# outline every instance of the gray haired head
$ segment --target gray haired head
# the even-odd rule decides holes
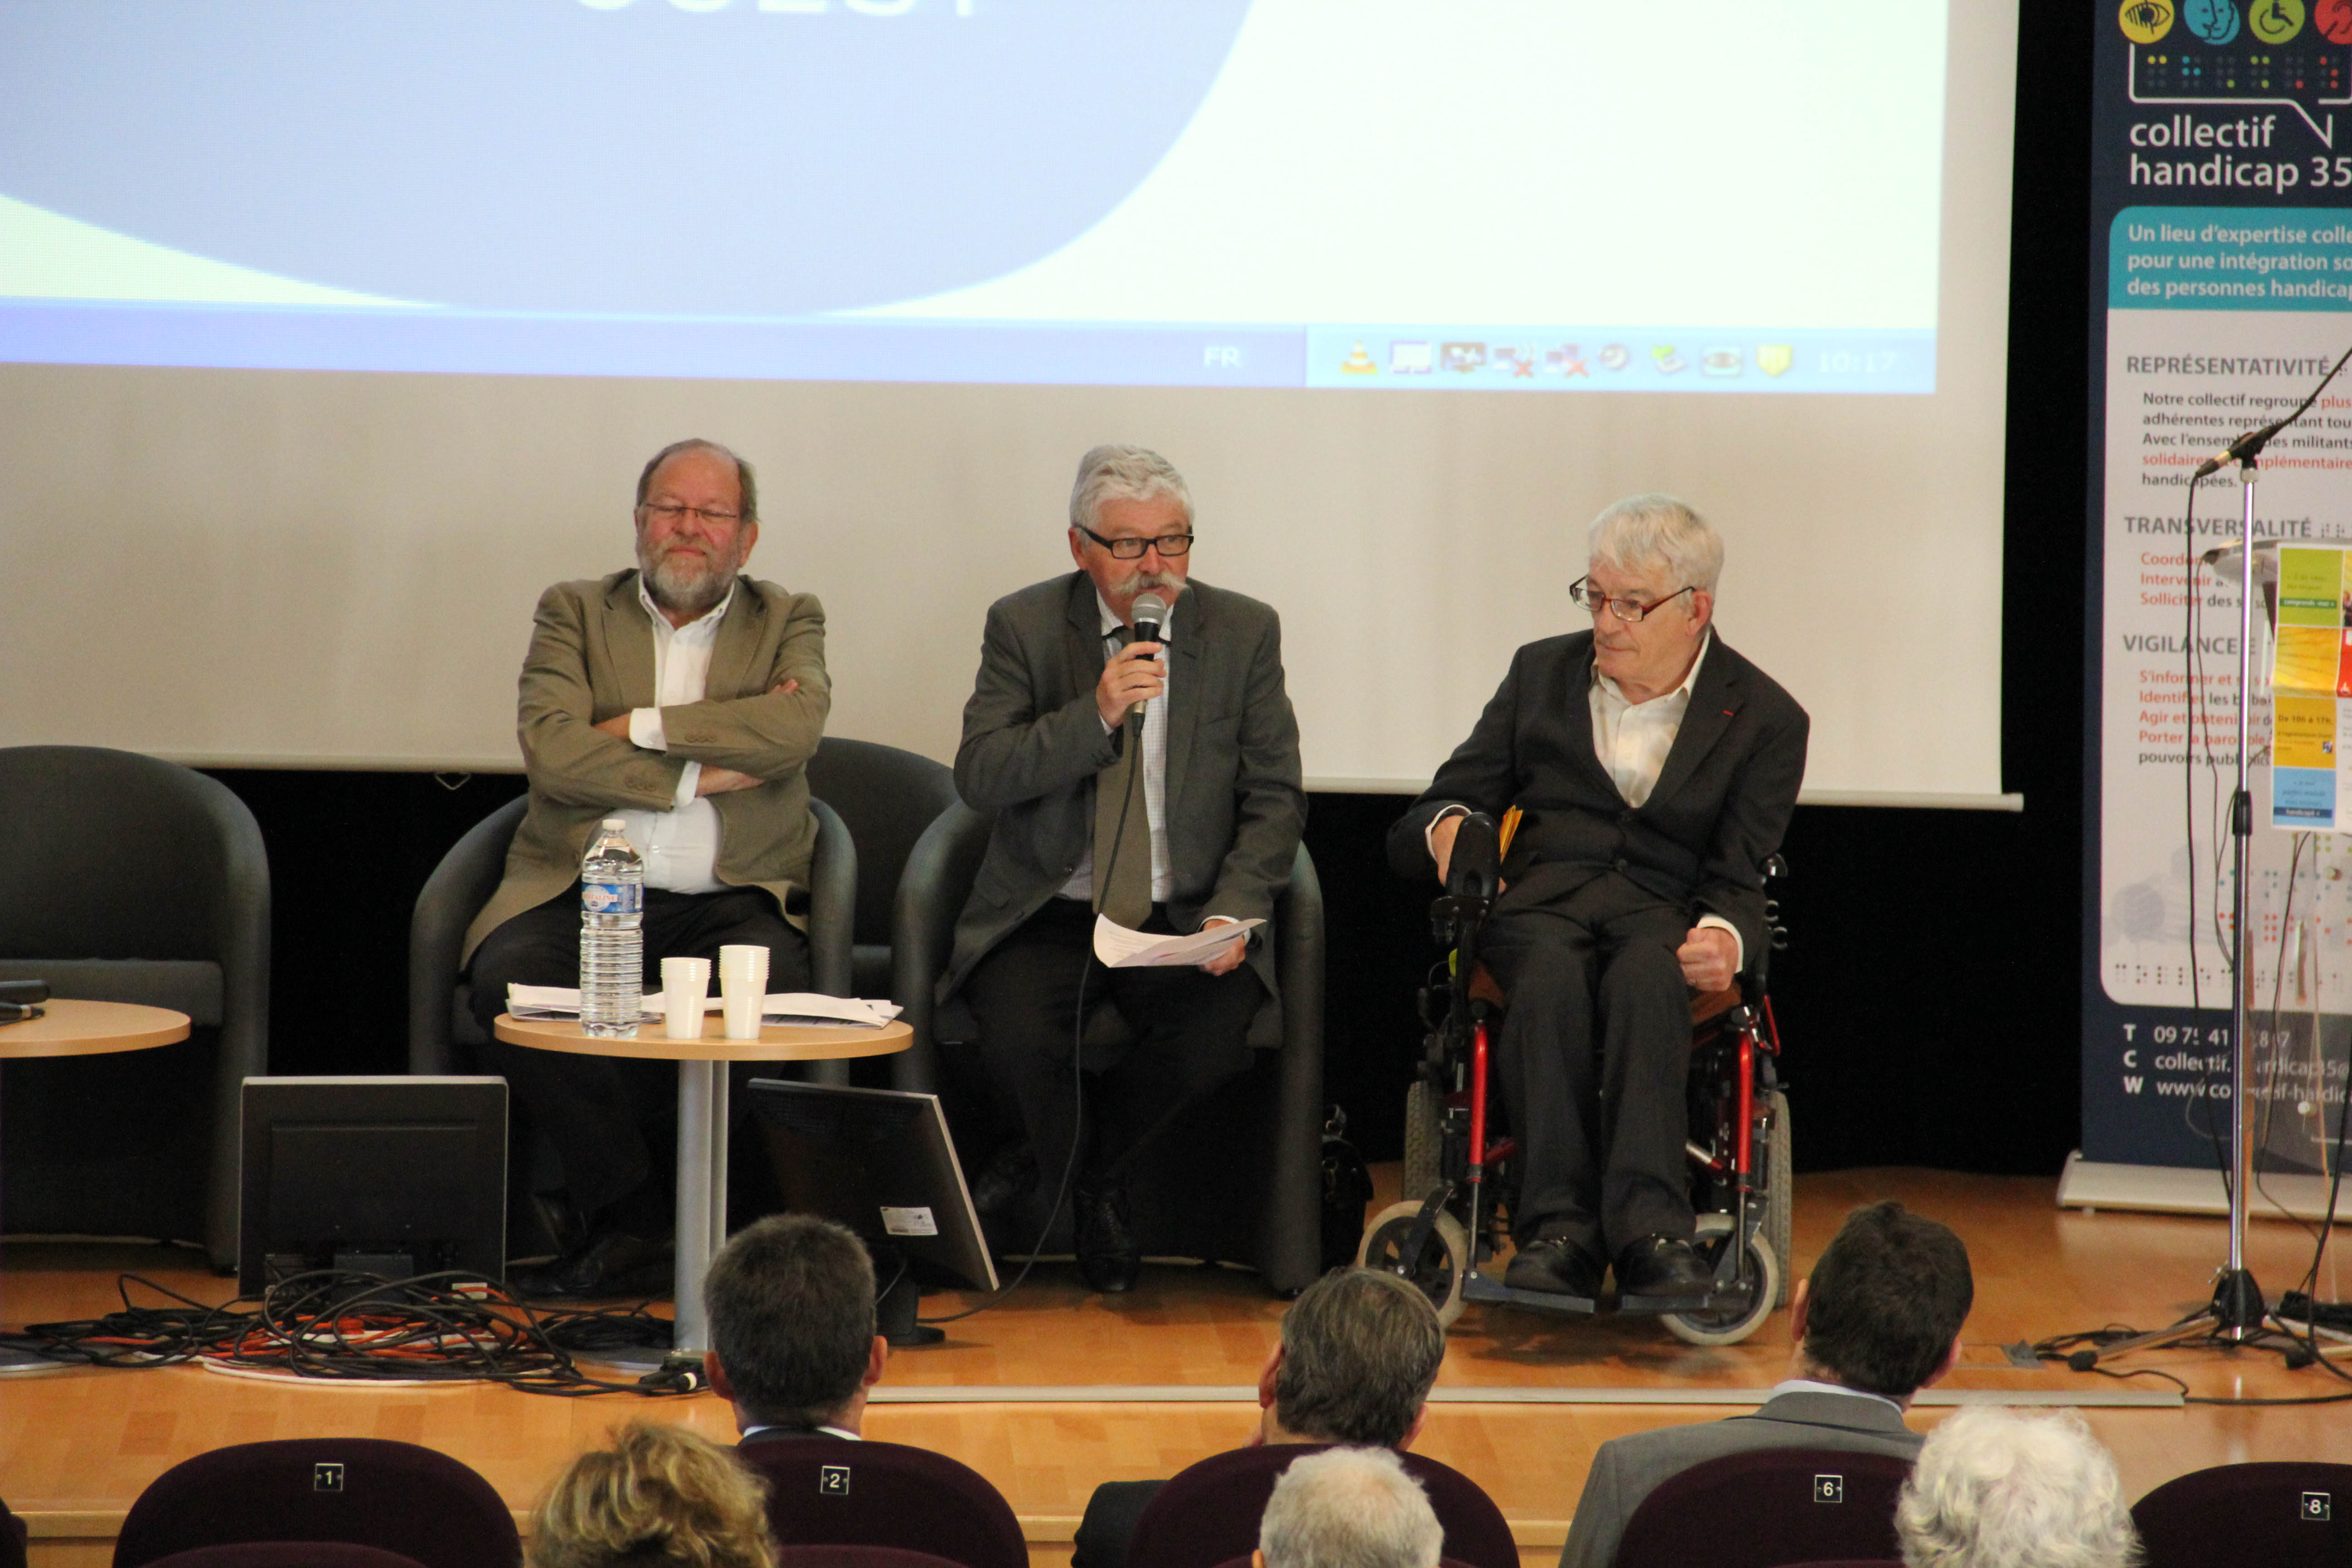
[[[1104,444],[1092,448],[1081,458],[1070,499],[1069,520],[1071,527],[1096,529],[1103,502],[1113,500],[1146,500],[1168,496],[1181,504],[1188,529],[1193,521],[1192,501],[1183,478],[1165,458],[1149,448],[1129,444]]]
[[[2037,1418],[2003,1407],[1976,1406],[1954,1414],[1931,1432],[1898,1499],[1895,1523],[1906,1568],[2127,1568],[2139,1561],[2138,1544],[2113,1460],[2078,1414],[2070,1410]]]
[[[681,453],[696,450],[708,451],[734,465],[740,490],[740,514],[746,520],[758,521],[756,474],[753,466],[719,442],[699,437],[691,437],[671,443],[655,454],[642,468],[635,490],[635,505],[645,505],[653,478],[664,463]]]
[[[1723,565],[1724,548],[1720,536],[1685,501],[1665,493],[1649,493],[1626,498],[1606,508],[1589,527],[1589,557],[1618,572],[1639,575],[1653,565],[1664,565],[1675,587],[1693,586],[1713,595]]]
[[[1406,1441],[1441,1369],[1445,1351],[1444,1331],[1426,1296],[1413,1285],[1381,1269],[1339,1268],[1310,1284],[1286,1312],[1279,1326],[1284,1356],[1275,1376],[1276,1417],[1289,1432],[1318,1441],[1391,1447]]]
[[[1298,1458],[1277,1479],[1262,1517],[1259,1543],[1267,1568],[1438,1568],[1444,1543],[1444,1531],[1421,1484],[1406,1470],[1398,1456],[1389,1449],[1342,1447]]]

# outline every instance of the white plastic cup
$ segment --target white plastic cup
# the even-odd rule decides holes
[[[731,1040],[758,1040],[770,954],[766,947],[749,944],[731,944],[720,947],[719,963],[725,1037]]]
[[[665,957],[660,963],[665,1002],[665,1029],[669,1039],[697,1040],[702,1037],[712,964],[710,960],[692,957]]]

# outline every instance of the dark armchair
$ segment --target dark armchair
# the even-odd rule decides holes
[[[509,803],[475,826],[446,853],[419,895],[412,920],[409,972],[409,1069],[412,1074],[438,1075],[458,1070],[457,1047],[486,1044],[470,1010],[470,991],[460,976],[459,960],[466,929],[495,890],[502,875],[508,848],[527,808],[528,796]],[[809,927],[814,988],[825,995],[853,994],[851,938],[858,872],[856,850],[842,820],[822,801],[814,801],[818,834],[813,866]],[[817,1064],[831,1070],[844,1064]]]
[[[194,771],[136,753],[75,745],[0,748],[0,979],[43,978],[59,998],[142,1003],[187,1013],[196,1032],[184,1044],[127,1056],[19,1062],[8,1069],[5,1229],[12,1233],[69,1232],[202,1238],[215,1267],[234,1267],[236,1252],[240,1080],[267,1072],[270,892],[267,853],[252,813],[224,785]]]
[[[1193,1109],[1159,1144],[1134,1184],[1134,1220],[1145,1254],[1253,1262],[1272,1290],[1293,1294],[1319,1276],[1325,931],[1321,891],[1312,860],[1302,845],[1275,912],[1276,968],[1281,994],[1262,1005],[1248,1034],[1258,1065]],[[954,924],[979,871],[992,819],[959,802],[940,813],[917,843],[899,882],[894,931],[892,996],[905,1007],[914,1043],[898,1059],[901,1088],[952,1090],[959,1063],[978,1033],[971,1012],[960,998],[938,1005],[933,991],[950,957]],[[1123,1046],[1130,1036],[1108,1000],[1091,1011],[1086,1028],[1089,1051]],[[1049,1173],[1034,1202],[1034,1216],[1021,1211],[1007,1221],[1006,1238],[1043,1222],[1056,1183]],[[1066,1205],[1047,1249],[1066,1249],[1070,1212]],[[968,1161],[985,1151],[961,1150]]]

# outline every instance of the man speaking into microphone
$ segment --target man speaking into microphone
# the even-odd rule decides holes
[[[1276,982],[1266,941],[1238,939],[1196,967],[1108,969],[1091,955],[1097,913],[1129,929],[1170,935],[1272,916],[1276,894],[1286,882],[1306,816],[1296,720],[1285,687],[1278,616],[1262,602],[1189,580],[1194,509],[1184,479],[1162,456],[1135,446],[1096,447],[1081,460],[1069,504],[1068,543],[1077,570],[1015,592],[990,606],[974,692],[966,706],[954,779],[965,803],[997,814],[984,859],[959,922],[940,999],[963,993],[978,1020],[981,1053],[992,1079],[1016,1107],[1026,1138],[992,1159],[973,1194],[982,1212],[996,1212],[1076,1161],[1076,1252],[1087,1284],[1103,1292],[1130,1289],[1141,1261],[1127,1205],[1137,1157],[1181,1111],[1248,1067],[1247,1026]],[[1081,1008],[1108,997],[1136,1038],[1118,1062],[1097,1074],[1076,1058]]]

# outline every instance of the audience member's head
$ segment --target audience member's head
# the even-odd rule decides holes
[[[1438,1568],[1444,1532],[1423,1489],[1394,1453],[1384,1448],[1340,1447],[1298,1458],[1278,1477],[1261,1519],[1256,1568]]]
[[[1959,1332],[1973,1302],[1973,1281],[1966,1248],[1950,1228],[1885,1201],[1853,1211],[1821,1257],[1792,1302],[1792,1331],[1798,1340],[1794,1363],[1801,1374],[1904,1402],[1948,1371],[1958,1356]]]
[[[867,1389],[880,1380],[888,1345],[876,1331],[876,1279],[864,1243],[840,1225],[806,1215],[780,1214],[757,1221],[734,1236],[714,1259],[706,1276],[704,1292],[712,1347],[705,1362],[713,1388],[734,1404],[740,1426],[830,1426],[856,1432]]]
[[[539,1510],[529,1550],[529,1568],[773,1568],[774,1556],[766,1521],[763,1484],[723,1449],[683,1428],[634,1421],[614,1434],[613,1448],[579,1455],[558,1479]]]
[[[2124,1568],[2138,1560],[2138,1546],[2113,1461],[2074,1411],[2038,1418],[1998,1407],[1972,1407],[1953,1415],[1930,1434],[1897,1502],[1896,1527],[1906,1568]]]
[[[1446,1341],[1433,1308],[1421,1290],[1394,1274],[1352,1268],[1329,1273],[1307,1289],[1281,1321],[1281,1339],[1261,1378],[1261,1403],[1266,1409],[1264,1439],[1275,1442],[1321,1442],[1403,1447],[1420,1426],[1424,1402],[1443,1363]]]

